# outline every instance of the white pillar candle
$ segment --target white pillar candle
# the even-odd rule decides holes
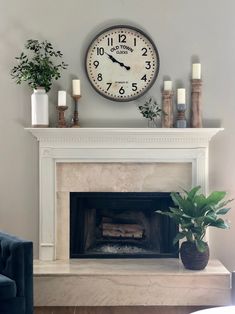
[[[192,64],[192,79],[201,79],[201,64],[199,63],[196,63]]]
[[[66,91],[58,91],[58,106],[66,106]]]
[[[72,92],[73,96],[79,96],[81,95],[80,80],[76,79],[77,80],[73,80],[72,83]]]
[[[172,91],[172,81],[164,81],[164,91]]]
[[[186,92],[184,88],[179,88],[181,89],[177,89],[177,104],[185,104],[185,94]]]

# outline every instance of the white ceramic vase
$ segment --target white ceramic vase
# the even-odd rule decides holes
[[[48,96],[46,93],[45,89],[41,87],[36,88],[31,96],[31,111],[32,127],[48,127],[49,125],[49,117],[48,100]]]

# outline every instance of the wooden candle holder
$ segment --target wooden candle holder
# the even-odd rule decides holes
[[[68,106],[56,106],[56,110],[57,109],[59,114],[58,117],[58,126],[59,128],[63,128],[67,127],[65,119],[65,112],[68,108]]]
[[[185,128],[187,127],[187,123],[185,115],[186,108],[186,104],[178,104],[176,105],[177,109],[176,126],[178,128]]]
[[[74,103],[74,111],[73,122],[72,127],[78,127],[76,128],[80,127],[79,123],[78,112],[78,102],[81,97],[81,95],[73,95]]]
[[[194,128],[201,128],[202,126],[202,80],[200,79],[192,79],[191,82],[191,99],[192,103],[191,114],[191,127]]]
[[[167,91],[163,90],[162,95],[162,116],[162,127],[165,128],[172,128],[173,126],[173,92],[171,91]]]

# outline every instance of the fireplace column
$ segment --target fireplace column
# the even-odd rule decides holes
[[[39,219],[39,256],[40,260],[55,260],[55,161],[52,156],[53,149],[40,147],[40,160],[39,173],[40,185],[39,204],[40,208]]]

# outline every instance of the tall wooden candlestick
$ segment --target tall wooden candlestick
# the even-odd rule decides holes
[[[162,107],[162,115],[163,113],[162,120],[162,127],[165,128],[169,128],[173,127],[173,92],[170,90],[163,90],[162,93],[162,102],[163,100]]]
[[[56,110],[57,109],[59,114],[58,119],[58,127],[61,128],[67,127],[64,114],[65,112],[68,108],[68,106],[56,106]]]
[[[191,99],[192,103],[191,114],[191,127],[194,128],[198,128],[202,127],[202,84],[202,80],[200,79],[192,79],[191,82]]]
[[[74,103],[74,111],[73,122],[72,127],[80,127],[79,123],[78,112],[78,102],[81,97],[81,95],[73,95]]]

